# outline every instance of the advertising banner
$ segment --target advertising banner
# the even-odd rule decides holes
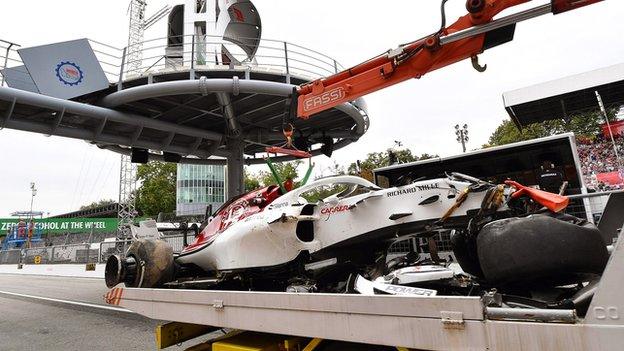
[[[23,90],[35,93],[40,93],[36,85],[32,79],[25,66],[17,66],[15,67],[7,68],[0,71],[0,74],[2,74],[9,87],[21,90]]]
[[[624,136],[624,120],[620,121],[615,121],[610,123],[611,131],[614,137],[620,136]],[[609,128],[605,123],[602,127],[603,134],[606,138],[610,138]]]
[[[108,88],[109,82],[100,64],[87,39],[81,39],[70,41],[41,46],[19,49],[18,52],[29,74],[40,92],[45,95],[64,99],[68,99]]]
[[[49,233],[54,234],[77,233],[88,233],[92,231],[95,232],[113,232],[117,230],[118,218],[82,218],[60,219],[39,219],[35,218],[35,227],[37,230],[41,229],[44,234]],[[4,236],[11,227],[19,223],[19,218],[6,218],[4,219],[0,219],[0,236]]]
[[[597,174],[597,180],[606,184],[613,185],[619,185],[624,184],[624,180],[622,172],[615,171],[615,172]]]

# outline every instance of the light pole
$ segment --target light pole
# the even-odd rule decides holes
[[[466,152],[466,144],[469,140],[468,133],[468,126],[469,125],[465,124],[461,128],[459,124],[455,126],[455,127],[457,139],[458,142],[462,144],[462,148],[464,153]]]
[[[31,195],[30,212],[31,222],[33,219],[33,207],[34,197],[36,196],[37,190],[34,182],[32,182],[30,183]]]
[[[614,151],[614,153],[616,157],[616,161],[618,164],[618,169],[621,169],[623,165],[622,164],[618,151],[616,142],[615,141],[609,120],[609,118],[602,99],[601,96],[597,90],[596,89],[595,94],[597,98],[599,106],[605,120],[606,124],[612,143]]]

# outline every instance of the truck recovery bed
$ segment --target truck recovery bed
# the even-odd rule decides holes
[[[380,295],[372,296],[339,294],[289,293],[189,290],[124,288],[115,288],[107,294],[106,299],[109,304],[120,306],[153,319],[265,333],[425,350],[622,350],[624,342],[624,300],[620,297],[624,290],[624,241],[620,235],[585,318],[579,320],[573,310],[488,308],[480,297],[416,297]]]

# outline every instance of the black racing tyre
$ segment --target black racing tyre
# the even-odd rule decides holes
[[[451,243],[454,255],[456,259],[463,271],[477,277],[482,278],[483,274],[478,258],[476,241],[474,237],[469,235],[462,231],[455,231],[451,237]]]
[[[602,273],[608,260],[608,252],[600,232],[593,224],[587,223],[580,225],[543,215],[534,215],[524,218],[510,218],[496,221],[485,225],[477,237],[477,249],[480,265],[486,281],[496,284],[513,284],[527,282],[542,282],[546,284],[565,284],[577,282],[580,276]]]

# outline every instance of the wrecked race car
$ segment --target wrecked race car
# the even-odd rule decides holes
[[[495,185],[461,174],[454,173],[444,178],[419,181],[403,186],[383,189],[364,179],[352,176],[338,176],[321,179],[285,193],[280,186],[270,186],[234,198],[220,208],[201,225],[193,242],[176,254],[165,241],[157,240],[139,240],[133,243],[124,257],[111,255],[106,266],[106,283],[111,288],[122,282],[129,287],[146,287],[271,291],[413,295],[418,296],[449,295],[483,295],[495,291],[505,296],[505,303],[525,307],[562,306],[586,304],[593,283],[605,267],[608,257],[607,248],[597,228],[581,219],[559,213],[568,205],[568,198],[526,187],[510,181],[503,185]],[[388,247],[394,242],[409,237],[428,238],[430,255],[413,251],[392,260],[387,259]],[[453,230],[452,242],[458,264],[437,258],[434,237],[439,231]]]

